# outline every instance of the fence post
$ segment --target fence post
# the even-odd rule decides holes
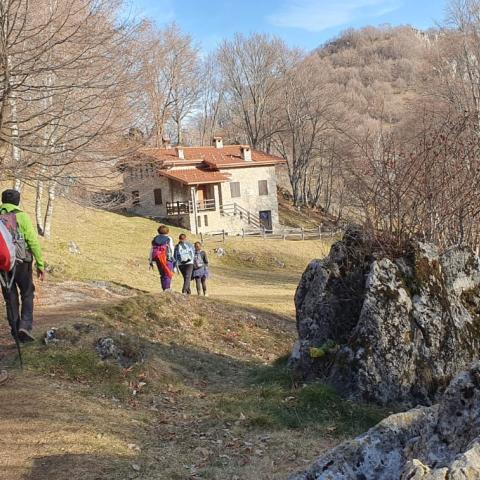
[[[285,242],[286,239],[286,235],[285,230],[283,230],[283,234],[282,237]]]
[[[265,226],[262,226],[262,236],[265,241],[266,238],[266,230]]]
[[[318,233],[320,239],[322,235],[322,225],[321,222],[318,226]]]
[[[226,230],[222,229],[222,240],[224,244],[225,242],[225,231]]]
[[[246,229],[242,228],[242,239],[245,239],[245,230]]]
[[[202,245],[204,242],[203,234],[204,233],[200,232],[200,237]]]
[[[304,240],[305,240],[305,236],[304,227],[301,227],[301,239]]]

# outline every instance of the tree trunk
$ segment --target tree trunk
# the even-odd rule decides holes
[[[181,146],[183,141],[182,134],[181,121],[179,120],[175,123],[177,123],[177,143],[180,147]]]
[[[23,183],[20,178],[16,178],[14,182],[13,188],[19,192],[21,192],[23,187]]]
[[[43,181],[38,179],[36,189],[36,194],[35,213],[37,230],[39,235],[44,236],[44,232],[45,228],[44,219],[42,213],[43,189]]]
[[[45,216],[44,229],[44,237],[49,238],[51,234],[51,226],[53,214],[53,210],[55,198],[55,186],[51,185],[48,190],[48,200],[46,212]]]

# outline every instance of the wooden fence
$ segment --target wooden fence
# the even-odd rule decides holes
[[[324,237],[328,237],[340,234],[343,231],[342,228],[328,228],[320,226],[311,229],[299,228],[284,228],[274,231],[269,231],[264,228],[248,229],[242,229],[238,231],[228,231],[222,230],[206,233],[200,233],[202,244],[205,240],[209,240],[225,242],[226,238],[237,237],[241,237],[242,239],[251,238],[255,238],[283,240],[306,240],[319,239]]]

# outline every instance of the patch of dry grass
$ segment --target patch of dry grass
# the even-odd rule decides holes
[[[50,377],[39,377],[30,373],[25,373],[15,377],[0,388],[0,400],[2,407],[2,413],[0,419],[0,468],[2,480],[68,480],[76,479],[91,480],[100,478],[113,479],[124,473],[127,479],[137,455],[136,451],[129,449],[128,445],[138,442],[138,430],[144,426],[144,419],[136,412],[130,411],[107,400],[88,398],[78,394],[78,390],[69,388]]]

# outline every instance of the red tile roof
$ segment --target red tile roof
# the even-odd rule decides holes
[[[161,162],[165,165],[169,165],[192,164],[205,162],[207,165],[218,168],[252,167],[257,166],[283,164],[287,162],[279,156],[268,154],[258,150],[251,150],[252,162],[244,161],[241,154],[240,145],[228,145],[221,148],[216,148],[215,146],[205,147],[183,147],[184,159],[178,158],[176,148],[171,148],[167,149],[150,147],[144,148],[139,151],[142,156],[149,157]]]
[[[213,183],[226,182],[230,180],[228,176],[217,171],[205,170],[197,168],[191,168],[189,169],[180,169],[160,170],[159,174],[166,177],[184,184],[187,185],[192,185]]]

